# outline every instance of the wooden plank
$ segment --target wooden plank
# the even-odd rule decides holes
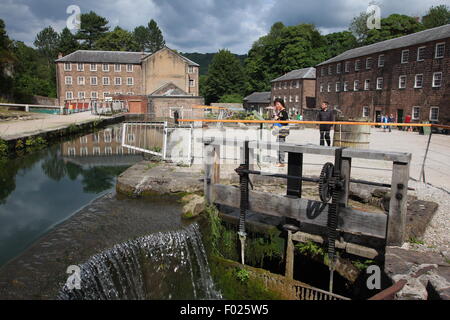
[[[343,157],[342,159],[341,168],[341,176],[343,177],[344,181],[344,188],[345,192],[343,193],[342,197],[339,202],[343,204],[346,208],[348,205],[349,194],[350,186],[349,188],[350,183],[351,169],[351,158],[347,158]]]
[[[407,163],[394,162],[393,167],[391,185],[391,196],[389,208],[389,216],[387,230],[387,246],[401,246],[405,240],[406,226],[407,198],[407,193],[409,177],[409,171],[410,165]]]
[[[287,174],[290,176],[302,176],[303,158],[303,154],[299,153],[288,153],[288,163]],[[291,179],[287,178],[287,195],[290,196],[297,197],[301,198],[302,188],[302,180],[295,179]]]
[[[304,153],[321,155],[334,156],[337,147],[332,147],[309,144],[302,145],[298,144],[286,143],[264,142],[260,141],[258,146],[258,141],[252,140],[249,144],[249,148],[261,148],[273,150],[278,150],[286,152]],[[343,151],[343,157],[350,158],[357,158],[383,161],[402,162],[406,163],[411,161],[411,153],[392,152],[377,150],[345,148]],[[197,138],[197,140],[202,143],[217,145],[236,146],[242,146],[246,140],[235,139],[227,139],[211,137]]]
[[[220,158],[221,146],[219,145],[215,145],[213,151],[213,172],[212,177],[211,184],[215,184],[220,183]]]
[[[348,253],[369,259],[373,259],[379,255],[379,252],[375,249],[340,240],[336,240],[335,244],[336,248],[345,250]],[[292,240],[300,242],[306,242],[310,241],[315,242],[322,244],[326,242],[326,237],[319,235],[315,235],[299,231],[292,235]]]
[[[214,160],[214,146],[212,145],[205,145],[205,146],[204,150],[205,154],[204,160],[205,158],[204,167],[205,174],[204,179],[204,189],[205,199],[207,203],[211,204],[213,201],[213,194],[211,181],[212,177],[213,166]]]
[[[292,231],[288,230],[288,234],[286,246],[286,255],[285,274],[286,278],[291,279],[293,279],[294,269],[294,246],[292,238]]]
[[[411,154],[409,153],[392,152],[375,150],[361,149],[345,148],[343,151],[342,156],[348,158],[357,158],[386,161],[409,162],[411,159]],[[288,143],[277,143],[268,142],[261,145],[268,149],[274,149],[278,147],[280,151],[289,152],[304,153],[321,155],[334,156],[337,147],[331,147],[309,144],[304,145]],[[256,142],[252,141],[249,145],[252,149],[256,147]]]
[[[293,218],[301,222],[326,228],[327,222],[328,205],[318,201],[303,199],[297,199],[289,198],[284,196],[255,191],[249,191],[249,210],[273,216]],[[346,232],[384,239],[386,235],[386,228],[387,218],[386,214],[363,212],[349,208],[341,207],[338,225],[339,230]],[[217,184],[212,186],[213,194],[216,203],[233,207],[238,207],[240,202],[240,193],[237,187],[225,185]]]

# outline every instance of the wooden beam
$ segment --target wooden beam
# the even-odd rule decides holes
[[[295,176],[302,177],[303,158],[303,154],[299,153],[288,153],[288,163],[287,174],[290,176]],[[291,179],[287,178],[287,196],[291,196],[301,198],[302,190],[302,180],[295,179]]]
[[[343,157],[342,159],[341,168],[341,176],[343,177],[344,181],[344,191],[342,196],[340,200],[338,201],[341,203],[346,207],[348,206],[349,193],[350,187],[351,165],[351,158],[347,158]]]
[[[394,162],[393,165],[391,185],[391,195],[389,207],[389,216],[387,230],[387,246],[401,246],[405,240],[406,228],[407,197],[407,193],[409,177],[409,163]]]
[[[288,230],[288,234],[286,246],[286,257],[285,270],[285,274],[286,278],[291,279],[293,279],[294,273],[294,246],[292,236],[293,236],[292,231]]]
[[[373,259],[379,255],[380,253],[376,250],[372,248],[351,243],[341,240],[336,240],[336,245],[335,243],[336,248],[344,250],[348,253],[369,259]],[[314,235],[307,233],[298,231],[292,235],[292,240],[299,242],[305,242],[304,243],[309,241],[316,242],[323,245],[326,241],[326,237],[319,235]]]
[[[249,191],[249,210],[273,216],[293,218],[301,222],[326,228],[327,222],[328,205],[318,201],[303,199],[295,199],[284,196],[255,191]],[[349,208],[341,207],[338,225],[338,229],[343,232],[384,239],[386,236],[387,215],[380,213],[376,213],[362,212]],[[237,187],[225,185],[217,184],[212,186],[212,193],[216,203],[233,207],[238,207],[240,202],[240,192]]]
[[[249,148],[261,148],[273,150],[278,150],[286,152],[302,153],[322,155],[325,155],[333,157],[337,148],[338,147],[332,147],[309,144],[304,145],[288,143],[260,142],[252,140],[249,144]],[[376,160],[408,163],[411,159],[411,153],[393,152],[377,150],[361,149],[345,148],[343,151],[342,156],[348,158],[356,158]],[[197,141],[204,143],[216,145],[237,146],[243,146],[245,140],[236,139],[227,139],[211,137],[205,137],[203,138],[198,138]]]

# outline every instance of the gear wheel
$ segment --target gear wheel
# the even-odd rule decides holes
[[[327,203],[328,203],[332,196],[332,194],[334,187],[334,182],[333,175],[334,167],[333,163],[329,162],[328,162],[323,166],[319,179],[319,195],[322,202]]]

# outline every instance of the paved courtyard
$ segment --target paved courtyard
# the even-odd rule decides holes
[[[96,119],[105,118],[100,116],[91,114],[91,112],[82,112],[69,115],[62,115],[40,114],[35,117],[39,119],[27,120],[15,120],[0,122],[0,138],[6,140],[22,137],[44,132],[50,131],[69,126],[72,124],[79,124],[92,121]]]

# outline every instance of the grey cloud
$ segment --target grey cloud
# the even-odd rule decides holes
[[[9,35],[14,39],[24,41],[28,44],[32,44],[37,33],[49,24],[59,31],[64,27],[67,19],[66,8],[73,3],[80,6],[82,12],[94,11],[108,19],[112,28],[118,25],[132,31],[137,25],[146,25],[151,18],[155,19],[162,30],[168,45],[180,51],[214,52],[222,48],[227,48],[236,53],[246,53],[257,39],[268,32],[274,22],[281,21],[286,25],[294,25],[300,23],[314,23],[322,33],[335,32],[348,28],[352,18],[367,8],[369,1],[353,0],[192,0],[99,0],[95,1],[83,0],[0,0],[0,18],[5,20]],[[384,17],[394,12],[422,16],[431,5],[446,4],[445,0],[411,0],[406,7],[402,0],[378,1]]]

